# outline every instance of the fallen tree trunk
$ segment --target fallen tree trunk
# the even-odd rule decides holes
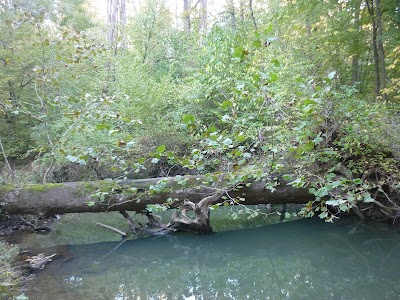
[[[207,196],[218,194],[221,196],[212,203],[227,201],[238,201],[244,205],[295,203],[302,204],[314,199],[307,190],[295,188],[289,185],[282,179],[277,180],[278,184],[273,192],[265,188],[265,182],[259,182],[231,188],[228,182],[220,181],[216,184],[207,182],[206,178],[202,176],[183,176],[178,178],[174,177],[135,180],[113,181],[109,180],[85,182],[72,182],[52,184],[30,185],[15,186],[11,185],[0,185],[0,206],[1,212],[11,214],[31,214],[48,216],[57,214],[70,213],[117,211],[132,211],[141,212],[150,204],[163,204],[167,202],[170,208],[180,207],[185,199],[197,204]]]

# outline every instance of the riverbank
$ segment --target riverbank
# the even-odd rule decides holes
[[[0,299],[11,299],[12,295],[18,294],[19,287],[18,284],[23,278],[21,273],[15,265],[19,251],[18,246],[10,244],[3,239],[0,239]]]
[[[23,256],[22,256],[24,249],[21,248],[18,241],[14,236],[23,235],[30,235],[36,231],[46,228],[47,231],[54,221],[54,218],[42,219],[31,216],[0,216],[0,299],[15,299],[16,296],[23,294],[23,291],[30,277],[30,272],[24,266]]]

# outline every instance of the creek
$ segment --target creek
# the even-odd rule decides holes
[[[72,225],[78,226],[77,216],[60,222],[53,233],[42,238],[39,244],[34,244],[32,240],[24,242],[37,246],[47,244],[45,251],[50,252],[60,250],[62,254],[34,276],[25,295],[31,300],[108,299],[121,300],[132,299],[321,299],[400,299],[400,235],[398,229],[386,225],[373,223],[365,224],[349,217],[333,224],[311,219],[298,220],[265,226],[261,220],[234,224],[235,230],[223,220],[217,227],[220,231],[205,235],[181,234],[121,241],[114,234],[97,236],[88,227],[86,235],[82,235],[79,242],[73,239]],[[67,231],[71,236],[63,239],[71,243],[60,244]],[[94,227],[99,232],[103,229]]]

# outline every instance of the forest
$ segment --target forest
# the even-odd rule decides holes
[[[267,193],[272,199],[282,191],[291,195],[290,201],[305,204],[297,216],[321,218],[330,223],[349,213],[365,219],[399,224],[400,207],[400,0],[255,0],[197,1],[113,0],[101,1],[79,0],[0,0],[0,191],[1,213],[7,214],[7,200],[15,198],[14,190],[26,186],[33,194],[74,182],[106,181],[107,185],[81,186],[86,197],[81,201],[88,210],[116,199],[121,202],[133,199],[138,203],[145,193],[149,198],[146,212],[173,207],[181,207],[180,221],[188,219],[187,210],[196,210],[197,202],[215,209],[221,206],[270,203],[266,198],[253,202],[237,191],[261,184],[261,189],[253,193]],[[157,195],[172,192],[165,178],[171,177],[179,187],[192,186],[190,176],[200,176],[201,185],[212,191],[212,202],[187,201],[182,204],[177,194],[151,202]],[[144,190],[128,183],[140,179],[152,179]],[[243,213],[258,215],[258,209],[242,209]]]

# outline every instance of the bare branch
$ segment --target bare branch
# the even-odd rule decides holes
[[[113,231],[119,234],[124,237],[125,237],[129,236],[124,232],[123,232],[120,230],[111,226],[107,225],[97,222],[96,225],[97,226],[105,228],[111,231]]]

